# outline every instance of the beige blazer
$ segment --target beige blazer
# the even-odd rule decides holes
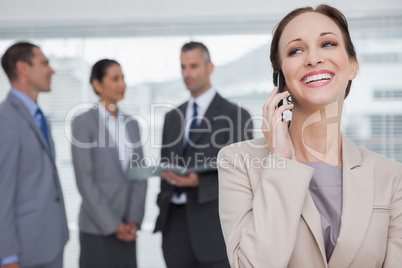
[[[393,268],[402,267],[402,165],[355,145],[343,136],[342,148],[343,166],[343,191],[341,227],[337,243],[329,263],[326,262],[324,243],[319,213],[309,192],[308,188],[314,169],[296,161],[268,155],[267,145],[264,138],[239,143],[223,148],[218,155],[219,163],[219,206],[220,218],[231,268],[245,267],[268,268],[275,267],[308,268],[321,267],[339,268],[346,267],[363,268],[378,267]]]

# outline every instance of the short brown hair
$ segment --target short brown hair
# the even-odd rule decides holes
[[[22,61],[32,65],[32,59],[34,56],[33,48],[40,48],[35,45],[28,42],[18,42],[13,45],[7,49],[2,58],[1,61],[2,66],[10,82],[14,81],[17,77],[16,64],[18,61]]]
[[[210,62],[211,60],[210,55],[208,49],[203,43],[197,42],[191,41],[193,42],[186,43],[182,46],[181,51],[182,53],[196,49],[200,49],[202,53],[202,56],[205,62]]]
[[[311,7],[305,7],[296,9],[292,11],[283,18],[277,25],[274,30],[271,46],[270,58],[273,70],[273,77],[274,85],[277,86],[277,77],[279,72],[281,68],[281,64],[279,54],[279,41],[284,29],[291,20],[300,15],[309,12],[313,12],[321,14],[326,16],[333,20],[338,26],[342,32],[345,45],[346,51],[348,55],[349,59],[353,59],[357,61],[356,52],[349,33],[347,20],[343,14],[337,9],[329,5],[321,4],[315,10]],[[350,80],[346,89],[345,98],[348,96],[352,82],[351,80]]]

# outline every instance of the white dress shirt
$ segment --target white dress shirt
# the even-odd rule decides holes
[[[185,133],[183,141],[183,147],[187,144],[189,133],[190,126],[193,119],[193,107],[194,101],[197,105],[197,126],[199,125],[204,117],[207,110],[210,105],[216,94],[216,90],[212,87],[206,91],[196,98],[191,96],[187,104],[185,115]],[[171,199],[171,202],[177,204],[183,204],[187,202],[187,197],[185,192],[178,196],[176,192],[175,192]]]
[[[117,115],[116,119],[101,103],[98,104],[99,115],[100,119],[102,119],[111,139],[112,139],[114,143],[117,148],[120,162],[123,170],[127,171],[129,165],[130,159],[130,155],[133,151],[133,149],[126,145],[127,140],[129,136],[128,130],[127,130],[124,118],[124,114],[122,114],[119,109]]]

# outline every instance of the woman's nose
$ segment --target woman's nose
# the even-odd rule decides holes
[[[307,54],[307,56],[305,62],[305,66],[308,66],[315,67],[317,64],[322,63],[324,62],[324,58],[322,57],[318,51],[314,50],[310,50]]]

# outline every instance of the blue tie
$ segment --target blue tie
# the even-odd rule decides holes
[[[194,135],[194,131],[197,127],[197,118],[198,114],[197,109],[197,105],[194,101],[193,106],[193,114],[192,119],[189,130],[188,136],[188,140],[185,146],[184,147],[184,153],[185,153],[190,145],[189,146],[189,141],[192,141],[192,139]],[[176,187],[176,191],[178,198],[184,191],[184,187]]]
[[[197,109],[197,105],[194,101],[193,106],[193,115],[191,124],[189,130],[188,138],[189,142],[191,139],[191,142],[194,135],[194,131],[197,127],[197,118],[198,114]],[[188,147],[188,142],[187,145]]]
[[[48,135],[46,122],[45,117],[43,113],[39,107],[38,108],[35,115],[36,118],[39,123],[40,129],[45,140],[48,146],[49,146],[49,139]]]

